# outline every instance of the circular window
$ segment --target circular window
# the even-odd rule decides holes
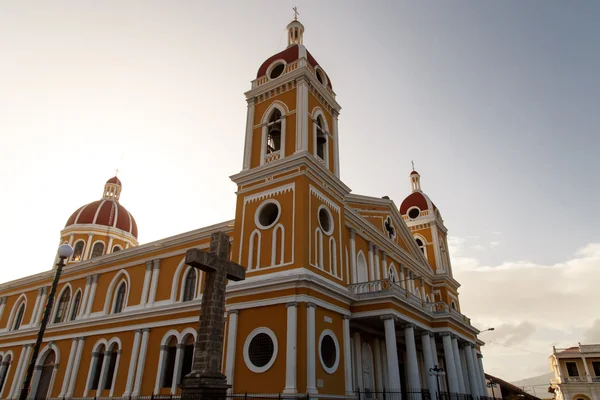
[[[330,212],[329,211],[326,207],[322,206],[318,209],[318,214],[319,224],[322,230],[325,234],[330,235],[333,231],[333,219]]]
[[[271,68],[269,76],[270,79],[274,79],[278,77],[283,73],[285,66],[283,63],[280,62],[276,64]]]
[[[280,210],[280,206],[278,202],[274,200],[270,200],[260,205],[256,212],[255,218],[255,222],[257,226],[263,229],[267,229],[272,227],[278,220],[281,214]]]
[[[278,349],[276,337],[270,329],[266,328],[256,328],[247,338],[244,347],[244,359],[247,366],[252,372],[261,373],[267,371],[273,364],[276,358]]]
[[[319,342],[319,353],[320,361],[324,370],[329,374],[333,374],[337,370],[339,363],[339,353],[340,355],[339,344],[337,338],[331,330],[327,329],[328,330],[323,331],[320,337]]]
[[[413,207],[408,211],[408,215],[410,219],[415,219],[419,217],[420,213],[420,212],[419,208],[415,207]]]

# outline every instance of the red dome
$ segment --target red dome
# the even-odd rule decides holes
[[[410,175],[419,175],[419,173],[417,171],[413,170]]]
[[[433,209],[433,210],[438,209],[429,198],[427,195],[420,191],[416,191],[411,194],[405,198],[400,207],[400,214],[405,215],[410,208],[415,206],[419,208],[421,211]]]
[[[275,60],[282,59],[288,64],[293,62],[299,59],[299,55],[300,51],[299,45],[292,45],[281,52],[274,55],[265,61],[260,67],[257,74],[257,79],[265,75],[269,67]],[[313,56],[306,49],[308,63],[314,68],[319,65]],[[327,79],[327,86],[332,89],[331,81],[327,73],[321,69],[321,70],[325,75]]]
[[[105,183],[110,184],[118,184],[119,186],[123,186],[122,185],[121,181],[116,177],[118,176],[115,176],[111,178]]]
[[[88,204],[75,211],[68,220],[65,227],[77,224],[94,224],[107,226],[117,228],[132,234],[137,239],[138,234],[137,225],[132,215],[121,205],[116,201],[108,199],[103,199]],[[120,183],[116,177],[110,179],[115,179]]]

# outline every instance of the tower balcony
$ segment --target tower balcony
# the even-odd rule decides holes
[[[379,298],[392,296],[396,299],[412,307],[420,310],[432,317],[449,317],[460,323],[471,326],[471,322],[469,318],[452,308],[445,302],[427,302],[403,288],[397,283],[389,279],[370,281],[349,285],[348,288],[351,293],[355,295],[357,300],[370,300]]]

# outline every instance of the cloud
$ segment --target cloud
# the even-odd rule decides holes
[[[476,245],[470,247],[470,248],[480,251],[481,251],[485,250],[485,246],[481,245],[482,244],[478,244]]]
[[[489,243],[490,247],[498,247],[496,246],[500,245],[500,243],[496,241],[493,241]]]
[[[448,242],[454,276],[461,284],[460,292],[461,311],[474,321],[475,326],[481,329],[496,327],[495,331],[482,333],[480,339],[491,342],[483,348],[487,368],[490,373],[512,380],[523,378],[546,372],[548,368],[547,359],[552,350],[552,346],[565,347],[576,345],[580,341],[584,343],[600,343],[600,319],[593,320],[597,317],[597,305],[589,299],[596,298],[597,284],[600,280],[600,243],[591,243],[577,250],[568,260],[547,264],[541,264],[526,260],[506,261],[497,265],[482,265],[478,258],[478,253],[465,238],[454,238]]]

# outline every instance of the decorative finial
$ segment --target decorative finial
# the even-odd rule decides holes
[[[119,171],[118,167],[116,170],[115,168],[115,176],[117,176]]]
[[[414,165],[414,161],[411,160],[412,170],[414,171],[415,170]]]
[[[297,20],[297,18],[299,14],[297,10],[297,8],[295,5],[293,8],[295,16],[294,14],[294,20]]]

